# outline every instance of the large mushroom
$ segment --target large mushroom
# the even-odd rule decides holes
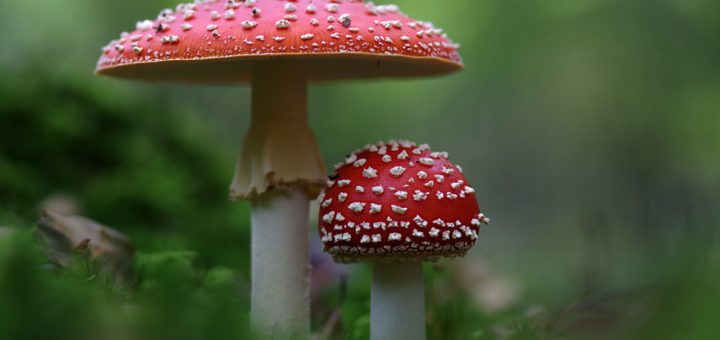
[[[252,203],[252,286],[251,319],[256,329],[267,335],[307,334],[309,327],[307,284],[308,257],[307,240],[309,203],[325,185],[325,168],[307,121],[306,102],[307,83],[311,82],[391,77],[398,78],[442,75],[462,69],[457,45],[448,40],[444,33],[430,24],[412,19],[399,11],[395,5],[378,6],[358,0],[204,0],[163,10],[156,19],[139,21],[134,32],[124,33],[105,47],[97,65],[97,73],[101,75],[152,81],[171,81],[218,84],[250,84],[252,88],[252,109],[250,126],[245,136],[230,194],[232,199],[249,199]]]
[[[422,267],[422,261],[433,261],[439,258],[463,256],[476,242],[480,225],[488,223],[489,219],[479,211],[474,189],[469,185],[460,167],[448,161],[446,152],[434,152],[426,145],[420,145],[407,141],[391,141],[367,146],[352,153],[346,161],[337,165],[334,180],[321,196],[319,229],[324,248],[338,263],[373,262],[371,302],[371,339],[425,339],[424,289]]]

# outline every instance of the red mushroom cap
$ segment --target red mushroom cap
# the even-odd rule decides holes
[[[368,146],[350,155],[345,162],[336,165],[336,172],[320,200],[319,229],[324,248],[339,262],[357,262],[383,260],[408,259],[434,260],[440,257],[462,256],[475,244],[480,224],[490,222],[479,210],[474,189],[468,184],[459,167],[450,162],[445,152],[432,152],[428,146],[405,141],[391,141]]]
[[[244,82],[250,79],[253,61],[292,60],[301,62],[307,70],[308,80],[332,80],[358,78],[423,76],[444,74],[463,68],[457,45],[451,42],[442,31],[428,23],[414,20],[401,13],[395,5],[378,6],[358,0],[202,0],[194,3],[178,5],[175,10],[164,9],[156,19],[138,22],[134,31],[124,33],[105,47],[97,65],[98,74],[138,79],[222,83]]]

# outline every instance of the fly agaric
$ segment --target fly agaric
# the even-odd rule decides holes
[[[97,74],[138,80],[221,84],[250,84],[252,88],[251,123],[245,137],[230,193],[232,199],[250,199],[252,203],[252,286],[251,319],[257,330],[285,338],[290,333],[305,337],[309,330],[309,304],[307,298],[307,278],[308,258],[307,239],[309,203],[325,185],[325,168],[307,121],[307,86],[308,82],[381,78],[404,78],[441,75],[460,70],[462,66],[457,45],[451,42],[442,31],[429,23],[415,20],[402,13],[393,5],[376,5],[358,0],[203,0],[163,10],[156,19],[139,21],[134,31],[125,33],[105,46],[97,65]]]
[[[420,145],[406,141],[392,141],[368,146],[351,154],[344,162],[337,165],[333,181],[320,197],[319,229],[324,248],[338,262],[346,263],[361,262],[374,262],[371,299],[371,339],[425,339],[424,299],[422,261],[433,261],[439,258],[463,256],[475,244],[481,224],[487,224],[490,220],[479,211],[474,189],[469,185],[460,168],[449,161],[445,152],[433,152],[426,144]]]

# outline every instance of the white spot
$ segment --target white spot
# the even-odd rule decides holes
[[[316,12],[316,8],[312,3],[308,5],[305,10],[306,12],[311,14]]]
[[[436,196],[438,200],[442,200],[444,196],[445,195],[441,192],[439,190],[436,194]]]
[[[377,214],[381,212],[382,208],[382,206],[378,204],[372,203],[371,202],[370,209],[370,214]]]
[[[288,13],[292,13],[296,11],[296,7],[295,5],[291,3],[288,3],[284,5],[285,12]]]
[[[412,234],[414,237],[418,237],[420,238],[424,237],[424,233],[420,231],[419,231],[416,229],[414,229],[412,233]]]
[[[376,186],[372,187],[372,192],[378,195],[382,194],[384,191],[384,190],[383,186],[379,185],[380,186]]]
[[[348,205],[348,209],[356,213],[359,213],[363,211],[366,205],[366,203],[358,202],[353,202]]]
[[[343,26],[344,27],[348,28],[351,24],[351,18],[349,14],[344,14],[339,17],[338,18],[338,22],[340,22]]]
[[[136,29],[140,31],[145,31],[149,30],[153,28],[153,22],[150,20],[145,20],[141,21],[138,21],[136,24]]]
[[[133,54],[138,54],[142,53],[143,49],[143,48],[138,46],[134,46],[133,45],[132,50],[135,53]]]
[[[404,167],[400,166],[397,166],[390,169],[390,173],[395,177],[399,177],[400,176],[404,173],[406,169]]]
[[[340,221],[341,221],[341,222],[345,220],[345,217],[339,212],[338,212],[335,217],[335,220]]]
[[[461,237],[462,237],[462,233],[460,231],[456,230],[455,229],[452,233],[452,235],[453,239],[457,239]]]
[[[448,156],[448,153],[446,152],[432,152],[431,155],[432,158],[446,158],[447,160]]]
[[[417,177],[420,179],[426,179],[428,175],[427,174],[425,171],[420,171],[417,173]]]
[[[419,159],[419,162],[424,165],[428,166],[432,166],[434,164],[434,160],[431,158],[425,157],[423,157]]]
[[[307,33],[302,35],[299,37],[303,40],[309,40],[313,38],[314,36],[314,35],[310,33]]]
[[[216,11],[212,11],[210,15],[210,16],[212,20],[216,20],[220,18],[220,14]]]
[[[348,194],[344,192],[340,192],[338,195],[338,199],[340,202],[344,202],[348,196]]]
[[[444,177],[444,176],[438,174],[434,176],[437,182],[439,183],[443,183],[445,178]]]
[[[319,21],[315,18],[312,18],[310,22],[312,26],[313,24],[313,26],[317,26],[319,25]]]
[[[357,155],[353,154],[351,154],[346,160],[346,164],[350,164],[357,160]]]
[[[430,180],[432,181],[425,182],[427,183],[423,184],[427,187],[433,187],[434,185],[434,181]]]
[[[322,220],[327,223],[332,223],[335,217],[336,212],[335,211],[331,211],[324,215],[323,214]]]
[[[179,41],[179,37],[176,35],[167,35],[169,36],[165,36],[161,37],[160,41],[164,44],[169,43],[175,43]]]
[[[420,227],[426,227],[428,223],[428,222],[423,219],[418,215],[416,215],[413,219],[414,222]]]
[[[409,194],[405,191],[398,191],[393,194],[400,200],[404,200],[407,199],[408,195]]]
[[[213,24],[209,24],[209,26],[208,24],[206,28],[207,30],[208,31],[213,31],[217,29],[218,29],[218,25]]]
[[[265,39],[266,38],[262,35],[258,35],[257,37],[256,35],[256,40],[260,41],[264,41]]]
[[[429,232],[429,236],[433,237],[437,237],[439,235],[440,231],[439,229],[433,227]]]
[[[470,194],[470,193],[474,193],[477,192],[473,188],[469,186],[465,186],[463,190],[463,192]]]
[[[321,205],[322,208],[326,208],[332,204],[332,198],[327,198],[329,199],[324,200]]]
[[[415,190],[413,197],[413,200],[416,201],[422,201],[426,200],[429,194],[429,192],[423,192],[419,190]]]
[[[364,187],[360,186],[356,186],[355,189],[355,191],[359,193],[363,193],[365,191]]]
[[[366,164],[367,160],[365,159],[359,159],[353,163],[353,166],[356,167],[360,167]]]
[[[408,209],[409,208],[393,205],[392,206],[392,211],[397,214],[404,214]]]
[[[234,10],[232,9],[227,9],[224,14],[224,18],[227,20],[231,20],[235,18],[236,14]]]
[[[392,157],[391,156],[386,154],[386,155],[383,156],[382,159],[383,162],[388,163],[392,161]]]
[[[460,187],[463,183],[463,181],[462,180],[455,182],[451,183],[451,187],[456,190],[460,188]]]
[[[370,237],[367,235],[363,235],[360,241],[360,243],[369,243],[370,241]]]
[[[272,38],[277,42],[280,42],[285,40],[287,38],[285,37],[280,36],[276,36]]]
[[[403,160],[407,159],[408,155],[409,156],[407,152],[404,149],[402,152],[397,155],[398,159]]]
[[[276,28],[281,29],[286,29],[290,27],[290,22],[287,20],[283,19],[276,21]]]
[[[343,180],[338,180],[337,183],[339,187],[344,187],[350,184],[352,180],[346,179]]]
[[[258,25],[257,22],[250,20],[246,20],[241,23],[241,26],[246,29],[250,29],[255,27]]]
[[[261,9],[256,7],[257,8],[253,8],[251,12],[253,17],[257,17],[261,15],[262,11]]]
[[[334,3],[329,3],[331,4],[327,4],[325,7],[326,10],[331,13],[336,13],[339,9],[339,5]]]
[[[184,31],[187,31],[193,28],[192,24],[189,23],[185,23],[181,25],[181,29]]]
[[[402,235],[399,233],[390,233],[388,239],[390,241],[400,240],[402,239]]]
[[[454,172],[454,169],[447,167],[443,167],[443,168],[442,172],[447,175],[448,175]]]
[[[372,235],[372,242],[375,243],[380,243],[382,240],[382,236],[379,234],[376,234]]]
[[[364,169],[362,175],[367,178],[376,178],[377,176],[377,170],[371,167],[367,167],[369,168]]]

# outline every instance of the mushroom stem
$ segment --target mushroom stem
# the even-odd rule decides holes
[[[309,338],[308,245],[309,201],[317,196],[325,183],[326,175],[325,168],[307,119],[307,80],[302,63],[266,62],[258,65],[253,71],[252,88],[252,111],[250,127],[243,141],[242,152],[230,190],[232,199],[248,199],[252,200],[251,291],[251,321],[253,329],[263,339]]]
[[[411,261],[409,262],[377,262],[373,264],[371,299],[371,340],[378,340],[392,339],[399,340],[406,339],[421,340],[426,338],[425,321],[424,287],[422,265],[422,261]]]
[[[326,173],[323,161],[307,119],[307,81],[303,64],[295,63],[267,62],[258,65],[254,71],[252,82],[252,107],[250,127],[244,138],[241,154],[230,190],[230,195],[233,200],[256,197],[274,188],[303,187],[314,199],[325,184]]]
[[[251,249],[252,254],[251,275],[251,322],[254,334],[263,339],[304,339],[309,337],[309,307],[308,274],[309,270],[308,235],[308,195],[302,190],[297,188],[289,190],[274,190],[253,201]]]

